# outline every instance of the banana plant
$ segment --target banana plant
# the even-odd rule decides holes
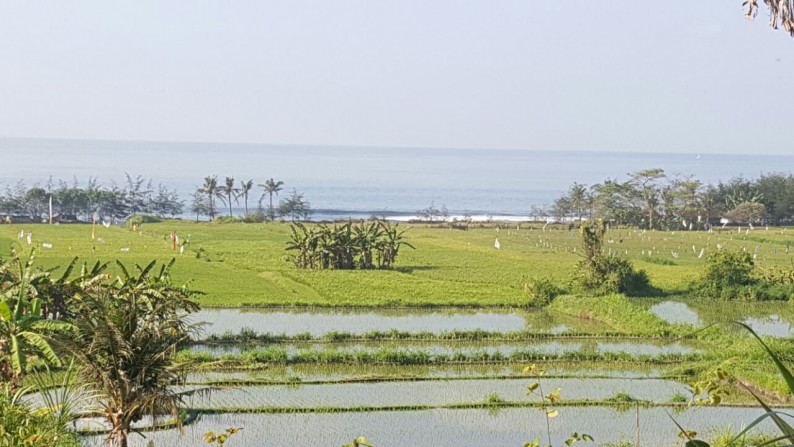
[[[15,267],[14,275],[6,275],[5,289],[0,297],[0,377],[5,381],[18,384],[26,369],[28,357],[32,355],[38,356],[55,366],[62,366],[61,361],[52,344],[51,335],[72,331],[76,328],[71,323],[47,319],[43,312],[37,285],[43,284],[47,278],[47,273],[33,270],[34,253],[32,250],[24,263],[15,252],[10,263],[5,265],[3,269],[7,274]]]

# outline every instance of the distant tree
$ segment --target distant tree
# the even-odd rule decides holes
[[[248,181],[241,181],[239,191],[239,195],[244,198],[245,210],[245,215],[247,216],[249,215],[248,206],[248,202],[249,194],[252,189],[254,185],[253,180],[249,179]]]
[[[184,206],[184,204],[176,191],[172,191],[160,183],[158,186],[157,193],[152,199],[151,204],[151,211],[162,218],[168,215],[173,217],[182,213]]]
[[[219,197],[224,201],[228,203],[229,211],[229,216],[232,217],[232,200],[238,203],[237,199],[239,190],[234,186],[234,177],[225,177],[225,184],[219,187],[221,194]]]
[[[205,181],[203,186],[198,190],[207,196],[207,213],[210,220],[214,219],[216,210],[215,203],[215,198],[223,198],[223,191],[219,188],[217,180],[217,175],[205,177]]]
[[[40,219],[42,214],[48,209],[49,194],[47,194],[46,190],[37,186],[35,186],[26,192],[21,202],[21,206],[32,219],[36,220]]]
[[[77,219],[88,207],[88,197],[84,189],[80,188],[75,178],[71,185],[63,181],[59,181],[59,187],[53,194],[53,202],[59,213],[63,216],[73,219]]]
[[[631,216],[632,212],[631,206],[628,199],[628,193],[631,189],[627,184],[618,182],[616,179],[609,179],[600,184],[593,185],[591,189],[593,197],[593,210],[591,217],[597,217],[608,222],[614,221],[620,224],[627,223]]]
[[[125,194],[124,196],[129,213],[132,214],[145,213],[150,211],[151,196],[153,191],[152,180],[148,180],[140,175],[134,178],[127,173],[125,173],[127,183],[124,190]]]
[[[767,216],[774,224],[779,225],[785,223],[794,216],[794,175],[790,174],[775,173],[763,175],[755,181],[757,192],[761,197],[759,201],[765,205]]]
[[[577,220],[582,221],[583,211],[587,203],[587,186],[575,182],[569,189],[568,196],[568,200],[572,209],[576,211]]]
[[[275,220],[275,211],[273,204],[273,197],[274,195],[278,196],[278,192],[280,192],[283,188],[284,183],[281,181],[275,181],[272,177],[263,184],[259,184],[258,186],[264,188],[264,193],[260,199],[264,198],[265,193],[269,196],[269,202],[268,215],[270,220]]]
[[[196,214],[196,219],[197,223],[200,215],[210,215],[210,209],[211,211],[209,200],[205,193],[204,193],[200,187],[192,194],[191,206],[190,211]]]
[[[701,207],[704,224],[711,225],[711,220],[717,218],[722,208],[722,205],[719,199],[719,195],[717,190],[714,186],[710,185],[701,190],[698,196],[698,201]]]
[[[280,216],[287,218],[294,221],[297,220],[306,220],[311,213],[311,207],[309,202],[305,200],[303,194],[297,192],[294,188],[290,195],[290,196],[280,201],[278,211]]]
[[[704,212],[701,196],[702,183],[698,180],[691,177],[673,179],[670,183],[669,186],[674,204],[675,215],[677,218],[690,223],[703,222]]]
[[[572,208],[571,202],[568,196],[562,196],[555,200],[551,210],[554,218],[559,222],[565,221]]]
[[[442,222],[448,220],[449,214],[446,206],[443,203],[441,208],[437,208],[434,201],[432,201],[429,207],[416,211],[420,219],[426,220],[432,222],[438,220]]]
[[[757,222],[765,216],[765,208],[762,203],[754,202],[744,202],[739,204],[734,208],[726,213],[725,217],[736,223],[752,223]]]
[[[124,198],[124,192],[112,181],[110,189],[101,191],[98,198],[97,212],[101,218],[108,217],[112,221],[126,217],[129,213]]]
[[[659,189],[656,183],[658,180],[665,177],[664,170],[660,168],[654,168],[640,171],[630,174],[631,179],[629,182],[634,188],[636,196],[641,202],[648,219],[647,224],[648,229],[654,229],[654,217],[657,213],[657,208],[659,204]]]

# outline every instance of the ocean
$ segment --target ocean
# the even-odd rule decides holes
[[[101,185],[125,184],[125,172],[134,177],[141,175],[178,191],[186,200],[207,176],[218,175],[220,184],[226,176],[234,177],[236,184],[252,178],[257,185],[272,177],[286,184],[279,197],[284,197],[294,188],[312,204],[314,220],[381,215],[405,220],[431,205],[446,207],[451,215],[491,216],[502,219],[519,219],[528,217],[533,206],[546,207],[566,191],[573,182],[589,185],[608,179],[625,180],[632,171],[662,167],[668,176],[691,176],[712,184],[738,176],[753,178],[772,172],[789,172],[794,163],[794,156],[678,153],[568,152],[513,150],[315,146],[217,143],[192,143],[0,138],[0,187],[12,186],[23,180],[27,186],[46,183],[49,177],[85,185],[88,177],[97,177]],[[251,197],[249,207],[255,207],[262,190],[257,188]]]

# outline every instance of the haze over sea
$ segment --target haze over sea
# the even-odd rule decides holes
[[[185,199],[203,183],[204,177],[217,174],[221,183],[226,176],[234,176],[236,184],[249,179],[261,183],[272,177],[285,183],[284,197],[293,187],[303,194],[315,210],[312,219],[363,217],[371,215],[410,216],[434,202],[436,206],[446,205],[451,215],[490,215],[496,218],[528,217],[532,206],[548,206],[574,182],[590,185],[611,178],[625,181],[628,173],[649,168],[663,168],[668,175],[692,176],[712,185],[736,176],[752,178],[771,172],[789,172],[794,163],[794,156],[678,153],[576,152],[475,149],[357,147],[175,142],[153,142],[0,138],[0,185],[12,186],[22,179],[28,187],[37,183],[44,185],[50,176],[72,182],[75,178],[84,186],[89,177],[98,177],[100,184],[108,186],[113,181],[123,186],[126,174],[143,176],[177,190]],[[257,189],[248,205],[253,207],[262,190]]]

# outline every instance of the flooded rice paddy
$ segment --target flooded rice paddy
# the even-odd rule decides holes
[[[527,386],[533,381],[527,378],[513,379],[453,380],[325,384],[315,385],[281,385],[236,387],[215,389],[209,398],[198,398],[187,401],[190,407],[208,409],[302,408],[408,407],[443,406],[458,404],[474,404],[484,402],[487,396],[491,395],[507,402],[527,402]],[[547,393],[559,387],[563,398],[569,401],[592,400],[604,400],[621,393],[627,394],[638,400],[657,402],[670,402],[674,395],[684,395],[687,389],[684,385],[671,380],[547,378],[541,381]]]
[[[523,369],[527,362],[474,364],[458,363],[378,364],[377,352],[419,354],[446,359],[487,357],[508,359],[513,353],[531,352],[564,360],[540,361],[547,375],[540,379],[544,394],[560,388],[559,417],[550,420],[551,444],[560,446],[572,432],[591,434],[597,446],[627,440],[634,444],[638,411],[640,445],[665,446],[680,444],[670,412],[681,425],[704,435],[731,427],[735,431],[761,414],[757,408],[719,407],[692,409],[674,405],[691,397],[685,379],[675,372],[685,367],[678,361],[662,365],[648,359],[701,354],[701,347],[695,341],[620,337],[607,325],[546,311],[476,310],[405,310],[209,309],[192,316],[193,321],[207,321],[202,340],[184,349],[218,359],[255,355],[258,350],[278,351],[261,363],[229,363],[249,370],[201,370],[190,374],[184,390],[213,386],[209,396],[189,398],[184,404],[200,417],[183,430],[161,430],[132,437],[130,446],[165,445],[172,447],[203,445],[202,438],[207,431],[221,432],[229,427],[244,427],[227,442],[238,447],[292,447],[298,445],[340,446],[363,434],[377,447],[425,445],[456,447],[492,445],[517,446],[546,435],[546,420],[541,409],[527,406],[538,398],[527,394],[527,386],[534,381]],[[731,303],[717,311],[702,303],[668,300],[647,300],[648,311],[671,324],[691,325],[693,329],[721,321],[744,321],[764,336],[787,337],[793,335],[794,314],[785,303]],[[236,340],[243,327],[257,334],[287,335],[291,340],[275,343]],[[485,331],[496,335],[484,340],[447,340],[437,335],[456,331]],[[594,354],[622,354],[645,359],[627,362],[594,361]],[[366,334],[392,331],[408,334],[405,340],[367,339]],[[345,353],[362,353],[363,363],[322,361]],[[510,332],[547,335],[529,339],[498,338]],[[85,446],[101,446],[102,436],[86,436]],[[339,333],[363,336],[339,338]],[[223,342],[206,339],[222,336]],[[81,423],[84,428],[96,421]]]
[[[590,333],[594,334],[612,331],[608,325],[544,310],[523,311],[513,310],[429,310],[299,309],[205,309],[190,316],[191,321],[206,323],[202,330],[202,338],[240,333],[243,328],[262,335],[266,333],[291,337],[299,336],[322,337],[332,333],[364,334],[377,331],[423,332],[439,333],[457,331],[484,331],[504,333],[524,331],[551,334]],[[794,335],[794,310],[787,302],[723,303],[718,311],[701,303],[695,304],[672,300],[656,301],[649,304],[649,311],[669,323],[691,325],[695,327],[722,321],[744,321],[761,335],[783,337]]]
[[[360,334],[374,331],[437,332],[484,330],[498,332],[511,332],[529,330],[540,332],[559,333],[574,331],[589,332],[608,330],[607,326],[542,310],[529,312],[509,311],[467,311],[457,309],[453,311],[423,310],[394,310],[320,309],[314,310],[296,309],[207,309],[190,315],[191,322],[207,322],[203,329],[203,337],[228,333],[239,333],[242,328],[247,328],[259,333],[283,334],[289,336],[308,334],[313,337],[320,337],[332,332],[345,332]]]
[[[450,409],[332,413],[250,414],[209,414],[184,429],[183,436],[176,430],[146,433],[146,437],[130,436],[130,447],[145,447],[150,440],[157,446],[183,447],[205,445],[202,439],[207,431],[221,432],[228,427],[244,427],[227,442],[237,447],[340,446],[363,434],[376,447],[430,446],[444,447],[520,446],[539,437],[546,439],[546,421],[542,411],[536,408],[507,408],[498,410],[480,409]],[[636,434],[637,415],[634,408],[622,409],[599,407],[567,407],[559,409],[559,416],[550,420],[551,445],[564,445],[564,440],[573,432],[590,434],[596,441],[592,445],[601,445],[627,440],[633,444]],[[706,437],[712,432],[731,427],[735,430],[762,414],[755,408],[715,408],[689,409],[672,416],[682,425]],[[676,427],[668,415],[670,408],[639,409],[639,428],[640,446],[668,446],[680,445]],[[94,435],[85,441],[87,447],[101,446],[103,437]],[[772,431],[770,424],[762,424],[761,430]]]
[[[702,326],[708,324],[736,321],[742,322],[750,326],[758,335],[780,338],[794,336],[794,307],[787,302],[720,302],[720,306],[711,306],[702,303],[692,304],[679,301],[666,300],[653,305],[648,309],[653,314],[671,324],[687,324],[695,326]]]

